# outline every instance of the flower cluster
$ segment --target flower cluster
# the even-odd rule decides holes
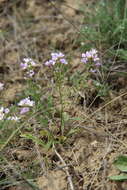
[[[36,65],[36,63],[30,58],[24,58],[22,63],[20,65],[23,70],[28,69],[26,68],[30,68]]]
[[[14,121],[19,121],[20,119],[20,118],[14,115],[15,116],[11,116],[7,117],[7,116],[10,111],[8,108],[0,107],[0,120],[6,120],[4,119]]]
[[[30,100],[30,98],[28,97],[26,98],[21,100],[18,104],[18,106],[21,106],[20,113],[21,114],[23,114],[27,113],[30,109],[30,107],[33,107],[35,103],[34,101]],[[0,107],[0,120],[6,120],[4,119],[14,121],[19,121],[20,119],[20,117],[15,116],[17,115],[9,116],[8,115],[8,114],[10,111],[8,108]]]
[[[21,100],[18,104],[18,106],[19,106],[23,107],[20,109],[20,114],[24,114],[28,112],[29,112],[30,108],[28,107],[33,107],[35,104],[35,102],[29,99],[31,98],[29,97],[26,98]]]
[[[28,106],[32,107],[35,103],[34,101],[30,100],[30,97],[28,97],[26,98],[21,100],[18,104],[18,106]]]
[[[26,74],[27,74],[28,77],[30,77],[34,76],[35,72],[34,73],[33,67],[34,67],[38,64],[35,62],[30,58],[25,58],[24,57],[23,62],[21,62],[20,66],[22,70],[27,70]]]
[[[9,109],[8,108],[0,107],[0,120],[3,120],[6,114],[9,113]]]
[[[64,65],[68,64],[68,63],[64,57],[66,56],[62,53],[60,52],[58,53],[51,53],[51,56],[52,58],[44,63],[46,66],[52,66],[56,64],[57,63],[66,64]]]
[[[99,58],[97,53],[98,53],[96,49],[91,49],[90,51],[86,51],[86,53],[83,53],[82,56],[81,62],[89,65],[90,71],[91,72],[96,72],[98,67],[101,66],[100,58]]]

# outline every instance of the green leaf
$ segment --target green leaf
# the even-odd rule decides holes
[[[31,134],[24,134],[20,135],[20,136],[29,140],[32,140],[33,142],[38,144],[39,145],[45,146],[44,142],[43,141],[39,139],[35,136]]]
[[[73,128],[71,129],[70,130],[67,134],[67,137],[74,134],[80,130],[76,128]]]
[[[118,56],[122,59],[127,60],[127,50],[121,49],[120,48],[117,52]]]
[[[71,117],[73,118],[69,118],[69,120],[81,121],[83,119],[79,117]]]
[[[52,140],[48,142],[45,146],[46,150],[49,150],[53,144],[54,142]]]
[[[127,175],[117,175],[115,176],[109,176],[108,178],[111,180],[120,181],[127,180]]]
[[[67,137],[65,136],[59,136],[58,138],[60,142],[62,142],[66,141]]]
[[[35,143],[37,143],[37,144],[42,146],[47,150],[52,146],[53,142],[52,138],[49,142],[46,143],[42,140],[41,140],[37,137],[31,134],[24,134],[20,135],[20,136],[29,140],[31,140]]]
[[[40,133],[41,137],[48,137],[49,135],[49,131],[45,130],[41,130]]]
[[[119,170],[123,172],[127,172],[127,156],[119,156],[114,162],[114,164]]]

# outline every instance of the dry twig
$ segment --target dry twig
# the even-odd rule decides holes
[[[57,151],[54,146],[54,150],[56,154],[64,166],[66,165],[66,167],[64,169],[65,173],[66,171],[68,181],[70,186],[70,189],[73,190],[74,190],[74,185],[73,184],[71,175],[69,174],[68,167],[65,162],[61,156]]]

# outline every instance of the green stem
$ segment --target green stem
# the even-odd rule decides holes
[[[63,100],[63,96],[62,89],[63,91],[62,87],[63,79],[63,74],[61,69],[63,68],[59,67],[53,69],[54,77],[56,82],[56,86],[58,89],[60,104],[61,108],[60,106],[60,121],[61,119],[60,124],[61,124],[60,127],[60,133],[62,137],[64,134],[64,125],[65,127],[64,122],[64,115],[63,117],[64,108],[63,103],[64,105]]]
[[[60,99],[61,108],[60,112],[61,124],[60,132],[63,137],[64,134],[64,123],[63,110],[64,112],[63,103],[63,98],[61,84],[62,86],[61,82],[62,81],[58,82],[59,93]]]

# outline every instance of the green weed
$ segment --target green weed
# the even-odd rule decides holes
[[[127,32],[126,28],[127,24],[127,1],[125,0],[115,0],[109,1],[105,0],[101,0],[96,2],[94,6],[92,8],[92,4],[90,7],[90,11],[86,11],[85,12],[86,8],[84,8],[84,15],[85,13],[83,28],[82,26],[81,32],[82,36],[80,41],[85,42],[82,46],[82,50],[90,48],[91,48],[91,46],[97,47],[96,48],[104,51],[105,50],[112,57],[117,55],[120,59],[122,59],[126,60],[126,56],[127,40]]]
[[[115,160],[113,164],[114,164],[114,166],[120,170],[121,173],[122,171],[122,174],[111,176],[109,176],[109,179],[116,181],[122,181],[127,180],[127,156],[122,155],[120,156]]]

